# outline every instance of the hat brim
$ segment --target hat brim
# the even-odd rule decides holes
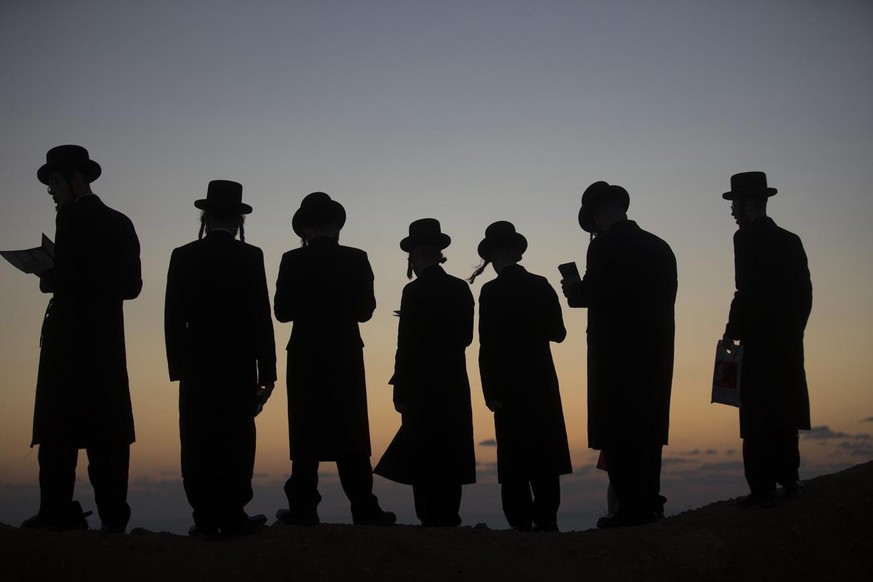
[[[762,198],[760,197],[768,198],[777,194],[777,189],[768,187],[766,188],[754,188],[735,190],[730,191],[722,194],[723,199],[730,200],[748,198]]]
[[[344,226],[346,219],[346,213],[344,207],[338,202],[333,199],[322,204],[311,206],[303,206],[296,211],[292,218],[292,230],[303,239],[303,229],[307,227],[323,225],[332,223],[337,224],[340,229]]]
[[[491,261],[490,251],[497,249],[510,249],[522,254],[527,250],[528,242],[524,236],[517,232],[497,236],[490,239],[487,237],[480,242],[477,249],[479,257],[486,261]]]
[[[78,171],[90,183],[96,181],[102,173],[102,168],[98,163],[92,160],[88,160],[80,163],[62,164],[52,164],[46,163],[37,170],[37,175],[38,181],[46,185],[49,183],[49,175],[53,172],[65,173],[71,170]]]
[[[239,214],[243,215],[250,214],[253,209],[250,205],[243,203],[239,203],[236,209],[227,207],[219,207],[210,205],[208,199],[199,199],[194,202],[194,206],[199,209],[209,212],[215,212],[219,214],[228,215]]]
[[[435,235],[415,236],[408,236],[401,240],[400,247],[404,252],[410,252],[419,246],[434,246],[442,250],[448,247],[451,243],[451,238],[446,234],[440,233]]]

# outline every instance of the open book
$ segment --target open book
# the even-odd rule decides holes
[[[39,274],[54,266],[55,244],[44,234],[42,234],[42,243],[40,247],[30,249],[13,251],[0,251],[0,254],[11,264],[23,272],[30,273]]]

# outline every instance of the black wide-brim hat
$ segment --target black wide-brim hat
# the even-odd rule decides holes
[[[768,187],[767,182],[766,173],[759,171],[738,173],[731,176],[731,191],[722,194],[723,199],[730,200],[748,198],[765,198],[773,196],[778,192],[775,188]]]
[[[346,219],[346,213],[344,207],[338,202],[332,199],[325,192],[313,192],[304,197],[299,208],[292,217],[292,228],[297,235],[303,238],[303,229],[307,227],[320,226],[330,224],[336,224],[340,229],[344,226]]]
[[[419,246],[431,246],[436,247],[441,250],[447,248],[451,243],[451,238],[447,235],[441,232],[441,227],[439,221],[433,218],[423,218],[412,222],[409,226],[409,235],[401,240],[400,247],[404,252],[410,252]]]
[[[528,244],[526,238],[518,232],[513,224],[507,221],[497,221],[488,226],[485,232],[485,237],[478,245],[478,253],[481,258],[486,261],[492,260],[490,254],[493,249],[508,249],[516,251],[520,255],[526,251]]]
[[[194,207],[205,211],[217,218],[230,218],[251,213],[252,207],[242,202],[242,184],[227,180],[214,180],[209,182],[207,192],[207,198],[194,201]]]
[[[594,226],[594,221],[593,216],[596,211],[602,204],[610,202],[617,202],[622,208],[625,213],[629,207],[630,201],[628,192],[623,187],[615,185],[611,185],[604,181],[599,181],[590,185],[584,192],[581,199],[581,206],[578,215],[578,221],[581,228],[587,232],[593,232]]]
[[[37,177],[40,182],[47,185],[50,173],[55,172],[65,174],[71,171],[77,171],[90,183],[96,180],[102,174],[102,169],[98,163],[90,159],[88,151],[84,147],[76,145],[61,145],[50,149],[46,155],[46,163],[37,170]]]

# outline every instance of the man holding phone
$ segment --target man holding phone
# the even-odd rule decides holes
[[[665,498],[660,495],[661,448],[667,443],[674,346],[674,309],[677,287],[676,259],[668,244],[627,218],[630,197],[624,188],[599,181],[588,187],[583,194],[578,218],[581,228],[593,236],[588,250],[586,272],[582,278],[572,273],[573,265],[562,265],[562,289],[570,307],[588,307],[588,425],[589,447],[602,450],[611,485],[617,496],[619,507],[615,514],[600,519],[597,525],[602,528],[646,524],[663,516]]]

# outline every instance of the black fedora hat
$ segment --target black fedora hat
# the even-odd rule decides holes
[[[623,209],[626,212],[629,207],[630,201],[628,192],[622,186],[611,185],[604,181],[599,181],[590,185],[584,192],[581,199],[581,206],[578,215],[578,221],[581,228],[587,232],[593,232],[594,224],[593,216],[600,205],[609,202],[617,202]]]
[[[292,228],[297,235],[303,238],[303,228],[307,227],[324,225],[334,223],[340,228],[344,226],[346,219],[346,213],[344,207],[336,201],[331,199],[328,194],[321,192],[313,192],[304,197],[299,208],[292,217]]]
[[[449,246],[451,242],[451,238],[447,235],[441,232],[441,227],[439,221],[433,218],[423,218],[412,222],[409,226],[409,235],[400,241],[400,248],[406,252],[411,252],[416,246],[433,246],[437,247],[441,250]]]
[[[747,198],[765,198],[773,196],[778,192],[775,188],[768,187],[767,182],[766,173],[759,171],[738,173],[731,176],[731,191],[722,194],[722,197],[727,200]]]
[[[252,207],[242,202],[242,184],[227,180],[214,180],[209,182],[207,192],[207,198],[194,201],[194,206],[209,213],[217,218],[230,218],[238,215],[252,213]]]
[[[89,183],[95,181],[102,173],[101,167],[94,161],[90,159],[88,151],[83,147],[76,145],[61,145],[50,149],[46,155],[46,163],[37,170],[37,177],[40,182],[47,185],[50,172],[57,172],[64,173],[77,170]]]
[[[497,221],[488,226],[485,232],[485,238],[478,244],[478,253],[481,258],[486,261],[491,261],[490,252],[493,250],[502,248],[515,250],[520,255],[524,253],[528,245],[526,238],[518,232],[513,224],[507,221]]]

